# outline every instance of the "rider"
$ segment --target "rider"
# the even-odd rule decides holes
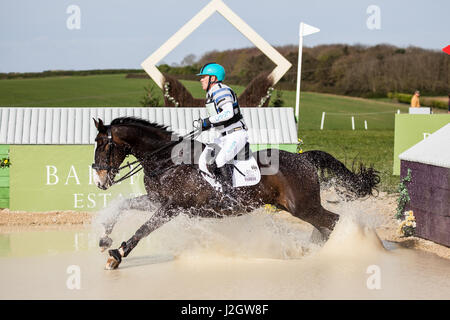
[[[202,130],[208,130],[213,127],[222,135],[213,142],[221,148],[212,164],[207,164],[208,169],[222,185],[223,191],[226,191],[232,188],[232,182],[233,164],[228,164],[245,146],[248,140],[247,128],[244,122],[239,106],[236,94],[231,88],[221,82],[225,79],[225,70],[221,65],[214,63],[208,63],[202,67],[199,74],[202,87],[206,92],[206,106],[209,116],[201,121]],[[206,148],[204,152],[208,152]]]

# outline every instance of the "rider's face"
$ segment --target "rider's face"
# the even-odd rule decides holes
[[[208,81],[210,76],[206,75],[205,75],[201,77],[200,80],[202,87],[202,89],[206,91],[208,88]],[[211,76],[211,82],[214,82],[216,78],[215,76]]]

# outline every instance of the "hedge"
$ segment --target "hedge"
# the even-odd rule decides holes
[[[422,97],[421,96],[420,101],[421,106],[443,109],[447,109],[448,107],[447,103],[444,101],[438,100],[431,98]],[[388,98],[396,100],[398,102],[403,103],[410,104],[413,95],[411,94],[399,93],[395,93],[389,92],[387,95]]]

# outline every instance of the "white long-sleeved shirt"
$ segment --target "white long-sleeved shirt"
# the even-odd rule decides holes
[[[235,111],[233,106],[237,105],[237,99],[236,95],[232,89],[222,83],[215,83],[209,90],[206,95],[206,103],[214,101],[216,106],[216,110],[217,114],[209,117],[209,120],[213,126],[220,132],[227,131],[240,126],[244,125],[243,119],[232,124],[226,127],[219,125],[223,122],[231,119],[234,115]]]

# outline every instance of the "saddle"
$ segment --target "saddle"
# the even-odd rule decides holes
[[[234,160],[248,160],[253,156],[252,152],[250,148],[250,144],[247,142],[244,147],[234,158]]]
[[[261,181],[261,174],[256,160],[250,148],[250,144],[247,142],[243,149],[231,161],[225,164],[232,167],[232,188],[256,185]],[[208,170],[207,162],[211,163],[215,161],[215,157],[218,152],[216,152],[219,148],[217,145],[211,144],[206,146],[211,151],[204,153],[210,155],[211,159],[206,159],[206,157],[200,157],[199,162],[199,168],[204,179],[213,187],[223,192],[222,184],[216,179],[214,174]]]

